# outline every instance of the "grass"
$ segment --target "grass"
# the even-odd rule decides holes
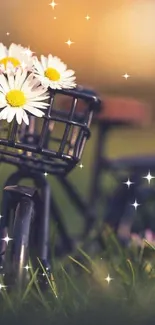
[[[43,270],[48,283],[46,292],[41,290],[37,281],[37,274],[38,270],[32,270],[32,264],[29,270],[31,277],[24,291],[18,295],[16,290],[9,293],[2,287],[0,295],[0,320],[7,324],[15,322],[15,324],[22,323],[23,324],[32,323],[43,324],[43,322],[61,324],[80,324],[88,321],[90,325],[97,321],[97,323],[102,324],[104,320],[106,324],[127,323],[145,324],[151,321],[155,315],[154,307],[155,299],[155,247],[151,244],[145,241],[144,247],[140,249],[134,246],[124,249],[120,246],[112,232],[108,232],[108,236],[104,236],[106,249],[92,256],[84,251],[79,247],[76,253],[76,257],[68,256],[62,261],[56,261],[53,265],[52,274],[49,278],[44,268]],[[105,280],[109,274],[112,279],[110,283]],[[4,278],[1,277],[1,284]]]
[[[0,323],[9,324],[30,324],[37,323],[37,325],[45,323],[50,324],[61,324],[65,325],[74,324],[119,324],[147,324],[151,325],[152,320],[155,316],[154,308],[155,298],[155,248],[150,244],[145,241],[145,248],[139,250],[135,246],[127,249],[122,249],[112,233],[108,233],[104,238],[106,245],[106,250],[101,250],[94,254],[79,249],[76,255],[70,255],[60,261],[52,260],[52,276],[47,278],[48,286],[47,292],[43,292],[39,287],[37,281],[37,270],[30,269],[30,280],[24,292],[18,295],[16,290],[9,294],[3,288],[0,292]],[[128,131],[113,132],[112,137],[108,138],[108,154],[113,157],[140,152],[146,149],[147,154],[154,151],[154,143],[153,139],[154,131],[142,132],[135,130],[132,134]],[[86,168],[80,169],[78,167],[69,175],[69,179],[79,190],[84,197],[87,197],[90,181],[91,169],[95,145],[96,130],[93,130],[93,139],[88,142],[82,161]],[[80,214],[76,211],[70,201],[66,199],[65,195],[60,187],[54,179],[49,176],[49,181],[60,206],[69,231],[75,234],[81,230],[82,225]],[[0,193],[2,193],[3,184],[6,179],[16,168],[4,165],[1,165],[1,189]],[[109,274],[113,279],[109,284],[104,280]],[[29,181],[24,181],[24,185],[29,185]],[[3,283],[3,277],[1,277],[0,282]],[[91,245],[93,246],[93,237]],[[111,179],[109,183],[111,187]]]

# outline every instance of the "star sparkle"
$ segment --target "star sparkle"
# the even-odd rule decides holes
[[[54,9],[57,4],[57,2],[56,4],[54,0],[49,4],[53,9]]]
[[[114,279],[112,278],[111,278],[109,274],[108,275],[105,279],[105,281],[109,282],[108,283],[108,284]]]
[[[0,290],[4,288],[6,288],[6,286],[1,284],[0,285]]]
[[[1,239],[4,240],[8,245],[9,240],[10,241],[14,239],[10,238],[8,235],[4,238]]]
[[[29,56],[31,56],[34,52],[31,51],[29,47],[27,48],[22,52],[25,54]]]
[[[123,77],[127,80],[130,76],[131,75],[128,75],[127,73],[122,76]]]
[[[143,177],[141,177],[147,179],[149,184],[151,183],[151,180],[155,178],[155,177],[150,174],[150,170],[148,173],[149,174]]]
[[[79,166],[81,169],[85,166],[81,163]]]
[[[141,205],[139,204],[138,203],[136,199],[135,202],[132,204],[131,204],[135,209],[136,211],[137,209],[137,207]]]
[[[135,183],[131,182],[129,178],[128,178],[127,182],[124,182],[124,185],[125,183],[128,187],[129,189],[131,185]]]
[[[88,15],[84,18],[88,21],[90,18],[90,16]]]
[[[48,173],[45,172],[44,175],[46,178],[48,175]]]
[[[74,43],[74,41],[73,43],[70,39],[66,42],[65,42],[69,47]]]
[[[27,271],[31,268],[31,267],[27,265],[24,267]]]

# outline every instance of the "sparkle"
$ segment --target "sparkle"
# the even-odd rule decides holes
[[[9,241],[14,239],[11,239],[13,238],[8,237],[8,235],[4,238],[1,239],[3,240],[8,244]]]
[[[58,19],[56,18],[58,17],[54,17],[54,20]]]
[[[150,184],[151,181],[154,177],[155,179],[155,177],[150,174],[150,170],[148,173],[149,174],[144,177],[143,178],[147,179],[149,184]]]
[[[4,288],[6,288],[6,286],[1,284],[0,285],[0,290]]]
[[[122,76],[127,80],[130,76],[131,75],[128,75],[127,73]]]
[[[48,173],[45,172],[44,175],[46,178],[48,175]]]
[[[81,163],[79,166],[81,169],[85,166]]]
[[[125,183],[128,187],[129,189],[130,186],[132,186],[130,185],[135,183],[131,182],[129,178],[128,178],[127,182],[124,182],[124,185]]]
[[[85,18],[87,19],[85,20],[89,20],[90,18],[91,17],[87,15]]]
[[[49,4],[53,9],[54,9],[57,4],[56,4],[54,0]]]
[[[11,34],[8,32],[5,34],[8,36]]]
[[[70,39],[66,42],[65,42],[70,48],[70,45],[74,43],[74,41],[73,43]]]
[[[135,202],[132,204],[131,204],[135,209],[136,211],[137,209],[137,207],[141,205],[140,204],[139,205],[135,199]]]
[[[111,280],[113,280],[113,278],[111,278],[109,274],[108,275],[106,279],[105,277],[105,281],[109,282],[107,283],[109,284]]]
[[[31,268],[31,267],[27,265],[24,267],[27,271]]]
[[[1,216],[0,214],[0,221],[1,219],[2,218],[3,218],[2,214]]]
[[[30,48],[26,48],[23,52],[25,54],[29,56],[32,56],[33,53],[35,53],[31,51]]]

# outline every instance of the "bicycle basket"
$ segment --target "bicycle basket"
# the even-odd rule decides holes
[[[82,90],[79,88],[69,90],[50,90],[50,105],[42,118],[35,117],[30,113],[28,113],[30,122],[28,126],[23,123],[19,126],[15,119],[11,126],[3,121],[0,121],[0,163],[4,162],[16,165],[21,168],[29,168],[33,171],[37,171],[50,174],[66,174],[78,163],[81,157],[86,141],[90,135],[90,131],[89,129],[94,111],[98,110],[100,105],[100,101],[97,96],[93,92]],[[67,109],[63,109],[63,102],[68,98],[68,104]],[[82,101],[83,109],[79,111],[79,106]]]

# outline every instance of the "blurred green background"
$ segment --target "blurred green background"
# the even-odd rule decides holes
[[[99,94],[108,95],[117,95],[130,97],[145,101],[152,106],[153,115],[155,116],[155,39],[154,35],[155,25],[154,13],[155,7],[155,2],[151,0],[141,0],[137,1],[127,0],[97,0],[96,3],[87,0],[79,2],[68,0],[64,0],[58,1],[58,5],[53,9],[46,0],[20,1],[11,0],[13,1],[1,1],[0,8],[1,27],[0,34],[1,41],[7,46],[14,42],[30,48],[38,56],[41,54],[47,55],[50,53],[59,57],[66,63],[69,69],[74,69],[77,77],[77,83],[89,88],[95,89]],[[109,157],[118,157],[123,155],[142,154],[146,155],[150,153],[155,153],[155,131],[154,122],[152,119],[152,125],[142,130],[117,129],[109,134],[106,145],[106,152]],[[86,145],[82,161],[84,168],[80,169],[78,165],[72,173],[68,176],[69,180],[77,187],[82,196],[88,197],[93,168],[94,154],[96,135],[96,127],[92,126],[92,136]],[[74,207],[71,200],[64,193],[54,177],[48,175],[48,179],[52,187],[53,193],[59,204],[70,231],[76,232],[80,230],[81,224],[81,219],[79,214]],[[7,177],[14,169],[13,167],[0,165],[0,200],[4,181]],[[69,38],[74,42],[70,47],[65,43]],[[132,76],[126,80],[122,77],[126,73]],[[91,18],[86,20],[87,15]]]

